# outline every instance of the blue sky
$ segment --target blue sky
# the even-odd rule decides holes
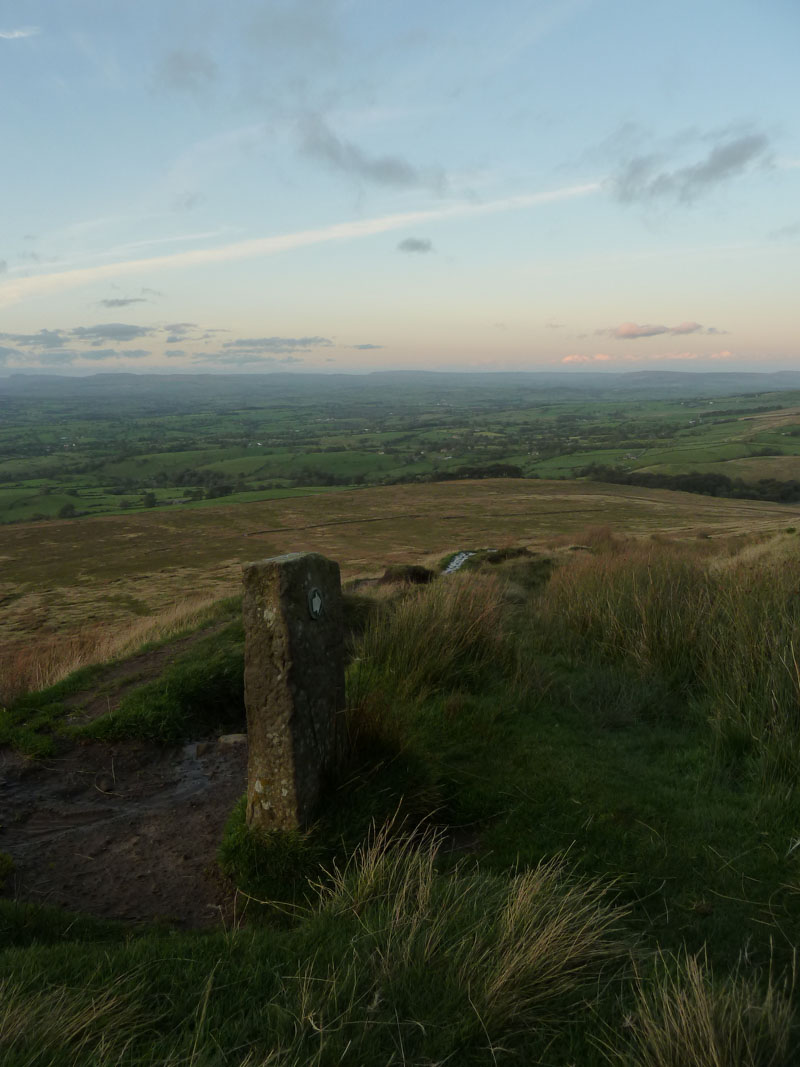
[[[180,372],[351,371],[394,368],[483,370],[800,369],[796,306],[800,260],[800,7],[795,0],[547,0],[419,3],[414,0],[234,0],[226,6],[203,1],[0,0],[3,171],[0,240],[0,374],[30,371],[82,374],[111,370]]]

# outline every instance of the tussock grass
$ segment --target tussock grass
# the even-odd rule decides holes
[[[413,590],[370,620],[357,651],[358,661],[351,678],[351,701],[357,703],[367,691],[383,690],[399,701],[415,699],[420,700],[448,688],[468,688],[484,677],[487,671],[508,661],[509,651],[502,581],[493,576],[471,576],[457,574],[446,580]]]
[[[715,605],[703,642],[703,680],[710,704],[710,715],[721,757],[732,758],[741,753],[754,753],[758,760],[759,772],[765,785],[776,780],[795,780],[800,751],[800,558],[787,561],[745,564],[720,571],[715,577]]]
[[[624,547],[615,539],[604,553],[577,556],[554,571],[537,615],[550,648],[595,660],[601,659],[622,660],[642,672],[656,671],[679,684],[690,684],[696,676],[699,664],[698,641],[705,628],[712,599],[711,581],[700,563],[678,547],[635,541]]]
[[[347,678],[347,756],[339,772],[335,801],[348,810],[349,823],[366,804],[367,818],[358,818],[361,836],[371,817],[388,818],[399,805],[408,819],[422,823],[444,804],[441,780],[426,750],[423,721],[429,713],[435,720],[455,713],[469,695],[493,686],[516,691],[519,668],[516,646],[508,628],[509,613],[505,595],[507,584],[498,575],[454,575],[426,586],[413,588],[381,605],[381,610],[372,615],[361,638],[357,640]],[[355,844],[352,833],[343,826],[343,836]]]
[[[36,692],[56,684],[81,668],[114,660],[131,654],[147,644],[163,642],[186,630],[198,627],[213,617],[221,602],[218,597],[192,596],[180,600],[155,616],[139,617],[113,627],[87,627],[75,633],[52,635],[0,654],[0,704],[8,704],[30,692]]]
[[[0,980],[0,1058],[4,1064],[36,1067],[59,1063],[84,1063],[107,1067],[123,1062],[130,1045],[156,1022],[142,1016],[134,991],[126,990],[126,981],[123,977],[109,989],[73,989],[57,985],[42,990]]]
[[[593,553],[570,558],[555,571],[539,603],[535,623],[541,648],[584,662],[615,662],[644,676],[659,676],[688,701],[702,707],[712,724],[719,757],[725,762],[745,755],[754,757],[764,783],[793,777],[800,753],[800,559],[775,560],[767,555],[715,567],[716,558],[694,544],[664,541],[630,541],[626,544],[615,538]]]
[[[257,1064],[490,1063],[508,1047],[544,1049],[557,1026],[590,1016],[599,989],[626,964],[629,948],[624,930],[625,912],[601,883],[580,878],[560,858],[511,876],[439,872],[440,836],[432,833],[408,835],[392,823],[375,831],[341,868],[330,871],[290,930],[253,932],[236,928],[197,940],[191,952],[186,939],[144,935],[130,942],[86,945],[81,959],[67,946],[33,953],[30,964],[20,951],[2,956],[9,977],[0,1014],[0,1060],[17,1065],[204,1064]]]
[[[478,873],[442,875],[437,868],[443,837],[432,830],[414,835],[400,832],[390,820],[357,849],[342,869],[334,868],[318,887],[319,899],[312,912],[310,930],[322,955],[328,930],[349,936],[353,954],[320,974],[320,956],[300,970],[295,979],[303,1023],[289,1052],[298,1055],[314,1033],[329,1046],[307,1062],[332,1062],[345,1043],[353,1044],[354,1062],[385,1062],[364,1058],[372,1044],[371,1025],[389,1027],[389,1047],[396,1042],[394,1062],[440,1062],[457,1051],[541,1031],[564,1022],[596,996],[598,983],[621,968],[629,951],[623,931],[625,912],[607,885],[575,877],[561,857],[509,878]]]
[[[442,972],[464,992],[483,1025],[497,1031],[513,1026],[556,1021],[597,982],[607,965],[619,965],[627,952],[621,926],[626,910],[613,900],[613,887],[596,880],[579,880],[569,870],[562,856],[506,878],[476,873],[438,876],[435,863],[444,837],[434,831],[397,837],[389,823],[357,850],[342,871],[335,870],[329,884],[320,887],[320,914],[336,917],[355,915],[370,932],[382,970],[413,966],[421,975]]]
[[[798,1058],[791,983],[770,976],[767,965],[787,966],[797,920],[797,795],[786,784],[796,772],[800,563],[762,553],[715,562],[729,551],[723,540],[624,539],[601,529],[587,536],[589,551],[562,554],[546,586],[533,571],[527,597],[509,603],[506,568],[539,564],[521,557],[394,595],[373,610],[361,603],[348,684],[352,761],[324,794],[317,823],[308,833],[256,841],[237,808],[223,842],[222,865],[245,891],[272,901],[264,924],[198,936],[76,934],[75,949],[57,932],[39,944],[21,927],[14,936],[20,948],[0,953],[21,1021],[28,1010],[33,1035],[4,1058],[11,1064],[230,1064],[234,1067],[391,1063],[598,1063],[600,1056],[631,1067],[787,1067]],[[203,671],[211,664],[228,696],[240,664],[240,636],[229,627],[192,645],[192,656],[121,709],[127,715],[102,729],[161,728],[222,699]],[[57,1037],[34,1035],[39,1001],[78,1021],[97,990],[120,995],[110,1038],[89,1027],[60,1049]],[[737,766],[737,774],[714,773],[713,754]],[[388,809],[399,814],[380,830],[365,830]],[[642,935],[632,968],[630,948],[634,933]],[[745,941],[749,971],[736,964]],[[608,1046],[598,1052],[598,1034],[606,1028]]]
[[[685,953],[675,959],[660,958],[652,980],[637,980],[635,1010],[625,1019],[626,1047],[611,1054],[610,1062],[631,1067],[793,1067],[800,1056],[800,1035],[792,1002],[793,980],[778,981],[770,974],[762,984],[755,975],[748,977],[736,972],[721,980],[715,978],[703,954],[691,955]]]

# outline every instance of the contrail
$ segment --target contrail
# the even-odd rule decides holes
[[[160,256],[127,260],[95,266],[34,275],[0,284],[0,305],[7,306],[38,295],[70,289],[125,275],[162,270],[185,269],[205,264],[263,257],[294,249],[338,241],[353,240],[408,227],[450,218],[484,215],[524,209],[547,203],[584,196],[601,189],[600,182],[586,184],[530,194],[525,194],[483,203],[452,204],[438,208],[381,216],[370,219],[343,222],[316,229],[298,231],[286,234],[237,241],[222,246],[192,250]]]

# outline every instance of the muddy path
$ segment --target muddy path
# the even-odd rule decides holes
[[[5,896],[134,923],[159,920],[190,928],[214,925],[224,920],[232,908],[232,890],[216,869],[216,854],[229,813],[246,787],[247,744],[243,734],[221,739],[203,740],[170,749],[140,742],[80,744],[49,760],[30,760],[5,748],[0,750],[0,849],[11,855],[16,869],[6,885]]]
[[[159,647],[135,654],[104,668],[100,674],[93,677],[91,685],[64,698],[62,703],[73,710],[67,720],[70,724],[85,724],[117,708],[127,694],[136,688],[160,677],[164,670],[199,641],[219,632],[229,624],[230,620],[222,620],[199,628],[184,636],[173,640]]]

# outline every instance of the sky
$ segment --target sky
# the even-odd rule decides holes
[[[0,373],[162,373],[363,372],[375,370],[800,370],[800,4],[795,0],[431,0],[156,0],[0,0],[0,145]]]

